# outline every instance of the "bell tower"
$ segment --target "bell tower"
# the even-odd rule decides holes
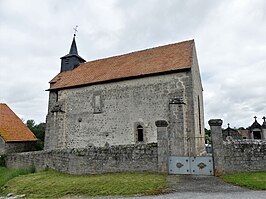
[[[78,53],[78,52],[75,39],[77,30],[75,28],[75,31],[73,39],[69,53],[69,54],[66,55],[60,58],[61,60],[61,68],[60,72],[62,72],[72,70],[75,68],[81,63],[85,62],[86,60],[79,56]]]

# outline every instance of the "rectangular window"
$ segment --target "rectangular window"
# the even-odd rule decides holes
[[[97,94],[94,94],[93,104],[94,108],[94,113],[101,113],[102,111],[102,105],[101,96],[98,92]]]
[[[200,98],[198,95],[198,112],[199,126],[199,131],[201,135],[201,115],[200,102]]]
[[[58,91],[55,91],[56,98],[56,102],[58,102]]]

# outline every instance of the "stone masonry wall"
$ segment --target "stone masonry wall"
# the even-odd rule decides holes
[[[30,151],[36,150],[36,142],[6,142],[0,137],[0,154],[15,153],[21,152]]]
[[[49,101],[49,108],[47,117],[47,121],[45,149],[49,150],[59,148],[86,148],[90,146],[103,146],[107,143],[110,145],[124,145],[137,143],[136,128],[139,124],[143,127],[144,137],[144,143],[152,143],[157,142],[157,136],[155,122],[157,120],[166,120],[171,122],[169,116],[169,100],[176,97],[183,97],[186,104],[184,106],[184,121],[186,125],[183,130],[194,134],[196,130],[194,123],[194,115],[192,107],[193,100],[191,100],[193,87],[191,81],[191,71],[184,71],[178,73],[161,75],[107,83],[62,90],[58,91],[58,97],[56,97],[56,93],[51,91]]]
[[[224,167],[226,172],[244,171],[261,170],[266,170],[266,141],[226,141],[228,142],[224,142],[224,159],[225,163]]]
[[[45,168],[49,168],[66,173],[79,175],[84,174],[94,174],[114,172],[125,172],[127,171],[132,172],[136,171],[140,172],[145,171],[154,172],[158,172],[158,149],[157,144],[153,143],[145,145],[141,144],[137,145],[133,145],[96,147],[73,149],[61,149],[49,151],[40,151],[10,154],[6,158],[6,164],[8,168],[21,168],[34,167],[38,171],[44,170]]]
[[[200,71],[197,58],[196,49],[194,45],[193,52],[193,65],[191,69],[192,71],[192,88],[194,89],[191,89],[193,93],[192,94],[193,97],[191,99],[194,101],[190,103],[193,104],[193,115],[194,119],[193,121],[195,128],[195,134],[190,136],[191,137],[195,137],[197,138],[193,140],[190,140],[192,148],[191,146],[192,151],[189,153],[192,155],[196,155],[201,154],[205,152],[205,139],[204,120],[204,116],[203,95],[203,88],[200,75]]]
[[[0,154],[4,154],[5,152],[5,142],[1,136],[0,137]]]
[[[266,141],[251,140],[247,141],[246,140],[236,141],[223,141],[222,130],[221,126],[223,121],[220,119],[213,119],[208,121],[211,128],[212,143],[215,175],[217,176],[222,175],[225,173],[244,171],[266,170]]]

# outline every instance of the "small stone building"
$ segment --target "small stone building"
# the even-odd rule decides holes
[[[22,152],[34,150],[35,148],[36,143],[37,139],[35,136],[27,127],[21,120],[6,104],[2,103],[0,103],[0,154],[12,153],[17,152]]]
[[[87,62],[79,56],[74,35],[69,54],[61,58],[61,72],[50,81],[48,111],[46,124],[45,143],[45,150],[72,148],[84,148],[92,146],[100,147],[107,145],[117,145],[157,143],[157,133],[155,120],[168,120],[169,151],[170,155],[200,154],[204,152],[204,128],[202,87],[194,40],[186,41],[121,55]]]
[[[228,137],[234,140],[244,139],[259,140],[266,140],[266,117],[261,118],[263,119],[262,125],[257,121],[257,117],[255,115],[255,120],[249,128],[242,130],[235,130],[230,128],[228,123],[228,128],[222,130],[223,138],[223,140],[226,140]]]
[[[249,139],[250,135],[249,130],[245,129],[241,130],[238,130],[238,131],[241,136],[243,140],[250,139],[250,137]]]
[[[258,123],[257,118],[255,115],[255,120],[251,126],[250,125],[249,132],[249,138],[252,139],[262,140],[266,140],[266,119],[265,115],[262,119],[264,120],[263,121],[262,125]]]
[[[222,134],[224,142],[226,140],[231,140],[229,139],[236,140],[241,140],[243,139],[242,136],[239,131],[234,129],[230,128],[229,123],[227,128],[222,130]]]

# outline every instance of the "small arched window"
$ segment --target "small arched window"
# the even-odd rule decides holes
[[[138,125],[137,128],[137,141],[139,142],[143,142],[144,140],[143,127],[140,125]]]

